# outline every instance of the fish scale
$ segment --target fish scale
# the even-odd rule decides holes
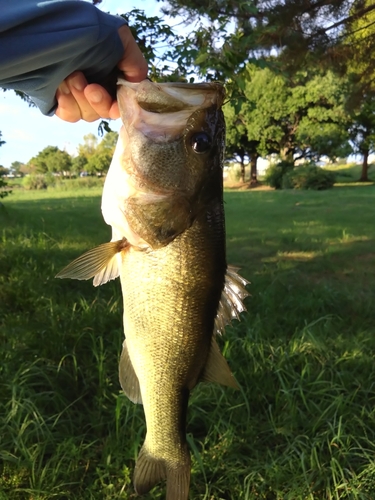
[[[239,276],[236,268],[226,265],[222,173],[224,138],[224,121],[221,107],[224,97],[223,87],[218,83],[196,84],[165,83],[157,84],[147,81],[136,84],[122,81],[117,94],[123,126],[105,185],[102,200],[102,210],[105,221],[112,226],[113,241],[86,252],[56,276],[83,279],[94,277],[94,286],[120,276],[123,298],[125,339],[119,365],[119,379],[124,392],[133,403],[143,403],[147,432],[135,466],[134,487],[138,494],[145,494],[160,481],[166,478],[166,500],[187,500],[189,495],[190,471],[190,457],[186,437],[186,422],[189,394],[199,381],[216,382],[234,388],[237,384],[214,338],[234,318],[245,309],[242,300],[247,296],[245,280]]]

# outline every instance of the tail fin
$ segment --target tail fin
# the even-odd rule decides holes
[[[166,472],[165,461],[152,456],[146,449],[145,445],[143,445],[136,464],[134,474],[134,486],[136,491],[140,496],[146,493],[161,480],[166,478]]]
[[[167,470],[167,479],[166,500],[188,500],[189,495],[190,473],[190,459],[189,463],[172,469]]]
[[[145,445],[141,449],[136,465],[134,475],[134,486],[137,494],[142,495],[148,492],[159,482],[165,478],[167,482],[166,500],[188,500],[190,479],[190,456],[186,444],[186,454],[187,460],[182,464],[168,464],[164,459],[158,458],[149,453]]]

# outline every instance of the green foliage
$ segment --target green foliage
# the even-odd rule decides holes
[[[358,21],[363,22],[360,27],[363,33],[364,28],[373,27],[371,16],[375,8],[371,2],[340,0],[318,2],[311,0],[300,2],[285,2],[278,0],[270,3],[263,0],[255,1],[223,0],[214,4],[209,0],[169,0],[162,10],[167,14],[184,20],[188,24],[194,23],[194,30],[185,41],[186,62],[196,64],[201,75],[206,77],[226,80],[235,77],[232,81],[235,88],[240,91],[242,83],[241,70],[247,62],[251,62],[263,66],[268,64],[270,54],[277,53],[279,67],[283,70],[295,71],[310,66],[341,69],[357,50],[351,48],[350,39],[347,44],[343,43],[343,33],[356,33]],[[369,61],[373,61],[372,56],[375,52],[374,36],[366,36],[364,44]]]
[[[33,174],[25,176],[22,181],[22,186],[27,190],[36,190],[47,189],[47,187],[54,185],[56,181],[53,175],[49,173],[45,174]]]
[[[129,24],[131,30],[140,48],[149,64],[149,76],[152,80],[161,81],[177,81],[186,77],[188,73],[192,71],[190,59],[188,63],[187,56],[189,52],[184,45],[185,38],[176,33],[163,19],[157,16],[150,17],[142,10],[138,9],[134,9],[123,15]]]
[[[80,194],[81,190],[88,188],[92,190],[93,189],[97,189],[102,190],[104,182],[104,179],[102,178],[87,176],[89,177],[85,177],[73,179],[66,179],[61,181],[57,181],[55,185],[57,192],[75,190],[77,193],[77,195]]]
[[[82,156],[86,158],[88,160],[91,156],[95,154],[97,146],[98,146],[98,138],[94,134],[90,133],[83,137],[84,142],[82,143],[84,144],[79,144],[77,149],[78,153],[78,156]]]
[[[101,153],[102,152],[108,152],[111,154],[113,153],[117,143],[118,137],[118,133],[113,131],[111,131],[106,133],[100,143],[98,144],[97,148],[97,152]]]
[[[267,169],[264,178],[264,182],[270,186],[276,189],[281,189],[283,186],[283,178],[288,172],[292,170],[294,166],[293,162],[285,161],[281,161],[270,165]]]
[[[271,164],[266,171],[265,177],[264,179],[265,183],[276,189],[309,189],[320,190],[332,188],[335,182],[336,177],[334,172],[318,167],[313,162],[295,167],[293,163],[285,161],[280,162],[275,164]]]
[[[188,414],[188,439],[192,454],[191,499],[371,500],[375,497],[374,478],[375,435],[374,392],[375,367],[373,242],[375,238],[373,215],[373,185],[322,191],[269,191],[225,193],[228,262],[241,267],[241,273],[250,281],[247,313],[218,340],[242,390],[234,391],[211,384],[200,384],[192,393]],[[135,497],[131,481],[136,457],[146,433],[142,405],[133,405],[121,392],[118,380],[118,361],[123,340],[121,294],[118,281],[96,288],[91,283],[53,279],[54,274],[79,254],[111,238],[100,214],[100,188],[68,191],[17,192],[5,201],[8,216],[0,214],[0,336],[2,355],[0,366],[0,435],[1,442],[0,497],[9,500],[41,499],[98,500],[125,500]],[[166,497],[163,483],[146,497],[155,500]]]
[[[358,182],[361,174],[362,166],[355,163],[347,163],[343,164],[341,163],[329,165],[329,170],[333,171],[336,176],[336,182],[341,183],[351,183]],[[375,165],[370,163],[368,170],[369,182],[375,182]]]
[[[247,132],[247,140],[258,142],[257,151],[263,156],[276,153],[284,160],[292,161],[296,158],[318,158],[323,155],[330,157],[337,157],[349,152],[348,143],[348,135],[345,129],[348,119],[345,110],[345,96],[346,82],[329,72],[324,74],[314,71],[300,71],[291,76],[275,73],[268,68],[260,69],[253,65],[248,65],[245,70],[246,80],[244,91],[244,99],[240,106],[239,116],[244,117],[244,122]]]
[[[89,173],[93,174],[97,173],[102,174],[108,171],[112,158],[112,153],[104,151],[94,155],[90,157],[85,168]]]
[[[4,167],[0,166],[0,199],[4,198],[13,192],[8,188],[8,186],[7,182],[3,179],[3,177],[8,171],[9,170]],[[2,133],[0,131],[0,146],[4,144],[6,142],[2,140],[1,139]]]
[[[258,156],[259,140],[249,140],[247,128],[249,116],[238,110],[238,103],[234,100],[228,102],[224,105],[223,109],[226,125],[226,142],[225,153],[226,159],[236,161],[239,159],[242,164],[244,170],[245,158],[248,162],[252,155]]]
[[[8,188],[8,185],[2,177],[0,177],[0,199],[4,198],[7,196],[13,192]]]
[[[16,176],[23,176],[25,172],[24,173],[25,164],[19,161],[13,161],[10,167],[11,172]]]
[[[88,159],[83,155],[79,154],[79,155],[73,158],[72,161],[72,170],[77,176],[81,172],[86,170],[87,162],[88,164]]]
[[[49,173],[60,173],[62,174],[70,172],[72,164],[72,160],[69,154],[65,151],[61,150],[55,146],[48,146],[36,155],[38,156],[33,158],[28,162],[31,167],[35,169],[36,173],[44,174]]]
[[[228,165],[224,172],[224,181],[226,185],[229,185],[237,183],[241,180],[241,170],[239,165],[237,164],[233,164],[233,163]]]
[[[282,189],[304,189],[323,190],[332,188],[336,179],[335,173],[317,166],[313,163],[298,166],[284,174],[282,178]]]
[[[0,177],[3,177],[9,174],[9,169],[1,165],[0,166]]]
[[[78,156],[73,159],[73,165],[76,172],[86,171],[92,174],[103,174],[108,171],[117,142],[118,136],[116,132],[111,131],[106,133],[100,143],[98,145],[98,138],[92,134],[88,134],[84,136],[84,143],[78,146]]]

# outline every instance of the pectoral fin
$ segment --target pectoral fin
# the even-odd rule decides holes
[[[237,389],[239,388],[237,383],[229,367],[227,362],[221,353],[218,345],[214,337],[213,337],[207,361],[203,373],[201,377],[201,381],[206,382],[214,382],[219,384]]]
[[[56,275],[57,278],[69,278],[81,280],[86,280],[94,277],[94,287],[103,284],[110,280],[114,279],[120,274],[120,262],[118,254],[130,246],[124,237],[122,240],[106,243],[92,249],[77,258]]]

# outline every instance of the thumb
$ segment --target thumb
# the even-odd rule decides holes
[[[147,63],[132,34],[128,26],[122,26],[118,31],[121,40],[124,48],[124,55],[117,65],[120,70],[124,73],[125,79],[131,82],[138,82],[145,79],[147,77],[148,67]]]

